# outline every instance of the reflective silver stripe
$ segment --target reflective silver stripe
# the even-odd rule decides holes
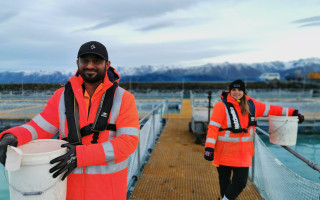
[[[56,134],[58,132],[58,128],[54,126],[47,121],[39,114],[32,119],[39,127],[48,132],[52,134]]]
[[[59,106],[59,117],[60,131],[59,129],[60,133],[60,134],[62,138],[66,138],[65,131],[65,119],[66,121],[65,109],[64,94],[64,90],[63,92],[60,99]]]
[[[116,124],[116,121],[118,117],[120,111],[121,103],[123,95],[123,94],[125,90],[119,86],[118,86],[116,90],[115,94],[111,111],[110,122],[110,124]],[[109,136],[108,140],[110,141],[110,140],[114,139],[114,138],[116,134],[114,131],[109,131]]]
[[[85,172],[87,174],[109,174],[113,173],[118,172],[128,167],[129,160],[127,158],[125,161],[115,164],[114,165],[114,161],[108,163],[108,165],[103,165],[87,166]]]
[[[206,141],[206,143],[209,143],[216,144],[216,140],[211,138],[207,138]]]
[[[112,108],[110,119],[110,124],[115,124],[120,111],[121,103],[124,91],[126,91],[123,88],[119,87],[118,86],[114,97]]]
[[[28,125],[22,125],[21,127],[25,128],[30,132],[32,136],[32,140],[34,140],[38,138],[38,135],[36,131],[32,126]]]
[[[239,142],[240,141],[239,138],[232,138],[228,137],[218,136],[218,140],[228,142]]]
[[[282,112],[282,116],[286,116],[287,112],[288,112],[288,108],[284,107],[283,106]]]
[[[226,105],[224,104],[226,110],[227,122],[227,127],[232,127],[231,124],[230,113],[229,113]]]
[[[109,161],[114,160],[114,151],[113,147],[111,143],[107,141],[107,142],[102,143],[103,149],[104,147],[104,152],[106,160],[106,162]]]
[[[113,131],[109,131],[109,135],[108,139],[109,141],[113,139],[114,139],[115,135],[115,132]]]
[[[219,128],[222,126],[218,123],[213,121],[210,121],[209,125],[215,126]]]
[[[75,169],[70,173],[75,174],[82,174],[83,172],[83,167],[80,167]]]
[[[250,133],[249,137],[243,137],[242,136],[241,141],[245,142],[249,141],[253,141],[253,129],[254,129],[252,126],[248,128],[249,133]]]
[[[139,136],[139,130],[137,128],[131,127],[123,127],[125,128],[121,128],[117,129],[117,137],[121,135],[132,135]]]
[[[268,116],[270,109],[270,104],[264,104],[266,105],[265,110],[263,114],[263,118],[264,117]]]
[[[230,135],[231,131],[226,131],[225,134],[224,138],[225,137],[230,137]]]
[[[242,140],[241,141],[245,142],[252,141],[253,141],[253,137],[244,137],[240,139]]]
[[[230,138],[230,133],[231,133],[230,131],[226,131],[225,136],[218,136],[218,140],[222,141],[231,142],[240,142],[240,138]],[[250,134],[250,136],[246,137],[241,137],[241,140],[242,142],[253,141],[253,127],[249,127],[249,130],[248,130]]]

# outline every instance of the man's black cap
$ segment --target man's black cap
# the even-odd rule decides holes
[[[241,80],[240,79],[233,81],[229,86],[229,90],[230,92],[233,88],[237,88],[241,90],[245,93],[246,93],[245,88],[245,83]]]
[[[84,43],[80,48],[78,52],[78,57],[82,56],[86,54],[93,54],[97,55],[101,57],[107,61],[108,61],[108,53],[106,47],[102,44],[96,41],[89,41],[91,42]]]

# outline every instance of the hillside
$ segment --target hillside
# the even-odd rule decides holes
[[[116,69],[120,75],[121,79],[121,82],[200,82],[198,81],[205,82],[230,81],[240,78],[246,81],[256,81],[262,73],[271,72],[279,72],[282,80],[284,80],[285,75],[294,73],[298,71],[304,77],[309,72],[320,72],[320,58],[311,58],[309,59],[301,59],[296,61],[286,62],[270,62],[249,64],[237,63],[208,64],[199,66],[188,67],[174,66],[143,66],[126,68],[128,67],[116,67]],[[25,71],[21,72],[7,72],[0,72],[0,83],[64,83],[74,74],[70,73],[65,73],[57,71],[53,72],[48,72],[44,71],[38,72]]]

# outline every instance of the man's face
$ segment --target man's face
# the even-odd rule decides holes
[[[97,55],[91,54],[87,54],[78,58],[77,62],[79,73],[84,80],[86,82],[90,83],[94,83],[103,82],[104,78],[105,77],[107,68],[110,66],[110,61],[105,61],[104,59]]]

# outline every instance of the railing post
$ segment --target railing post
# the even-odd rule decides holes
[[[166,116],[166,123],[168,120],[168,98],[166,98],[165,102]]]
[[[155,143],[156,136],[155,123],[155,112],[153,109],[152,116],[152,130],[154,138],[154,145]]]
[[[252,160],[251,175],[251,180],[254,184],[254,179],[255,173],[254,175],[255,171],[255,156],[254,154]],[[254,147],[255,148],[256,145],[255,137],[256,133],[255,133],[253,137]],[[254,151],[256,150],[254,148]]]
[[[140,130],[139,132],[138,136],[139,135],[138,150],[137,155],[138,153],[138,171],[137,178],[139,178],[141,173],[141,160],[140,145]]]
[[[163,102],[161,107],[159,108],[160,110],[160,116],[162,124],[163,124],[163,110],[164,102]]]

